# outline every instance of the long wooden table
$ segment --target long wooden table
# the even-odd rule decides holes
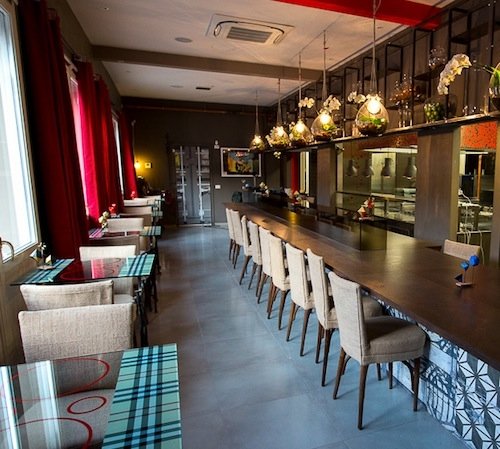
[[[269,230],[282,239],[305,251],[307,248],[324,257],[325,263],[339,274],[356,282],[386,303],[477,357],[500,371],[500,333],[498,329],[500,321],[500,268],[481,265],[475,268],[474,285],[466,288],[460,288],[455,285],[455,276],[461,272],[460,259],[442,254],[428,243],[388,231],[387,250],[356,250],[328,237],[331,225],[316,221],[315,217],[302,215],[287,210],[259,204],[237,203],[227,203],[226,206],[239,211],[251,220]]]

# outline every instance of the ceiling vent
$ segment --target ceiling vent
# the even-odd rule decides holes
[[[280,43],[289,31],[294,28],[292,26],[265,22],[215,14],[212,18],[207,33],[208,36],[213,36],[222,39],[229,39],[242,42],[246,42],[267,45],[276,44]]]

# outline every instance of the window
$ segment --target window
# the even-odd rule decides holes
[[[14,16],[4,8],[4,1],[0,1],[0,202],[1,206],[0,221],[0,237],[13,245],[14,254],[19,254],[37,242],[36,220],[33,195],[24,116],[21,95],[16,48],[14,43],[13,24]],[[12,256],[4,245],[1,252],[4,259]]]
[[[117,154],[119,174],[120,186],[122,194],[124,193],[123,173],[122,166],[121,147],[120,140],[119,123],[117,118],[115,114],[113,114],[112,119],[113,129],[115,138]]]

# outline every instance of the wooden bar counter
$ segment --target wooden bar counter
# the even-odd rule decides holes
[[[331,225],[317,221],[315,217],[298,214],[294,212],[258,203],[229,203],[225,206],[239,211],[257,224],[269,230],[282,239],[305,251],[307,248],[324,257],[325,263],[341,275],[358,283],[384,302],[483,361],[500,371],[500,333],[498,329],[500,321],[500,269],[481,265],[475,268],[474,286],[459,289],[455,284],[455,276],[461,273],[460,260],[443,254],[428,243],[387,231],[387,250],[357,250],[333,239]]]

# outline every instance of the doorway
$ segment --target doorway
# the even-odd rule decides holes
[[[181,146],[177,149],[174,149],[176,173],[177,207],[178,207],[178,225],[201,225],[210,226],[212,222],[210,181],[210,172],[209,149],[197,146]]]

